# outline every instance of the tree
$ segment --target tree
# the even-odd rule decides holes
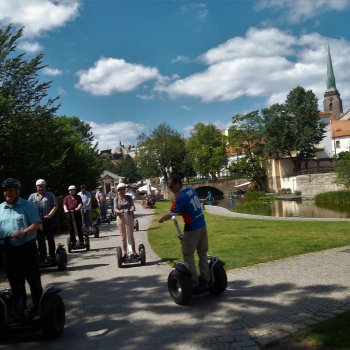
[[[237,173],[251,181],[258,182],[263,187],[266,176],[266,171],[264,167],[264,162],[266,158],[264,151],[263,140],[263,121],[259,114],[257,110],[244,115],[236,115],[232,117],[232,125],[229,129],[229,134],[228,141],[231,148],[237,155],[237,160],[232,163],[229,170],[233,173]]]
[[[195,171],[200,174],[207,176],[210,175],[215,178],[216,174],[222,170],[227,164],[226,145],[226,141],[220,130],[210,123],[206,125],[202,123],[196,123],[194,126],[186,143],[186,149],[188,153],[188,157]]]
[[[290,91],[286,99],[285,103],[281,105],[277,104],[262,110],[265,125],[264,136],[266,150],[273,158],[277,159],[283,156],[288,156],[294,161],[294,171],[300,170],[300,162],[303,158],[315,156],[315,145],[321,142],[324,137],[326,124],[319,119],[318,100],[314,93],[310,90],[306,91],[303,87],[298,86]]]
[[[127,183],[134,183],[142,179],[142,178],[138,170],[136,163],[133,158],[129,155],[126,155],[126,157],[121,159],[115,166],[116,173],[121,176],[125,178]]]
[[[102,170],[102,161],[97,154],[97,144],[93,145],[93,135],[89,124],[82,122],[76,117],[67,118],[66,116],[56,117],[59,107],[56,103],[59,97],[49,98],[48,91],[52,82],[39,82],[38,78],[40,70],[47,66],[42,64],[43,54],[39,54],[32,59],[27,61],[24,54],[16,55],[17,42],[22,35],[22,29],[11,35],[12,26],[0,30],[0,142],[0,178],[17,177],[22,183],[22,193],[24,197],[35,189],[35,181],[39,178],[44,178],[51,190],[56,190],[66,193],[68,185],[73,184],[78,186],[84,181],[88,187],[95,188]]]
[[[167,173],[164,167],[171,166],[174,172],[179,172],[183,168],[183,164],[186,158],[185,141],[178,132],[165,123],[161,123],[153,130],[149,136],[147,134],[143,133],[137,137],[138,143],[138,152],[136,158],[137,165],[143,178],[147,178],[158,177],[162,174],[167,179]]]
[[[333,168],[336,174],[336,178],[335,182],[338,184],[344,185],[345,189],[350,189],[350,152],[340,152],[342,153],[338,155],[339,157],[340,158],[336,160],[334,165]]]

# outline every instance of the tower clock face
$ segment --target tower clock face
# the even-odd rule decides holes
[[[333,100],[333,97],[328,97],[328,100],[331,101]]]

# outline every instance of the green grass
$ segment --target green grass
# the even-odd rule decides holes
[[[349,223],[344,221],[301,221],[293,220],[289,221],[245,219],[212,215],[205,212],[208,230],[209,242],[209,254],[217,256],[226,263],[225,268],[228,270],[297,255],[343,246],[350,245]],[[148,234],[149,240],[153,250],[165,261],[171,264],[175,260],[182,260],[181,249],[172,221],[168,221],[161,224],[157,222],[157,218],[163,215],[169,210],[170,202],[163,201],[157,203],[155,219],[151,225]],[[180,227],[183,227],[183,219],[179,218]]]
[[[350,349],[350,313],[348,312],[318,324],[309,327],[298,336],[297,339],[298,342],[308,341],[309,342],[316,347],[325,347],[328,349],[337,350],[341,350]]]
[[[217,256],[226,263],[225,268],[228,270],[288,257],[337,247],[350,245],[349,223],[344,221],[301,221],[293,220],[289,221],[244,219],[211,215],[205,212],[208,229],[209,243],[209,254]],[[309,327],[298,337],[298,341],[309,341],[320,349],[323,345],[332,350],[341,350],[350,349],[350,313],[346,313],[313,326]],[[169,210],[170,202],[157,202],[156,216],[148,232],[149,240],[153,250],[165,261],[171,264],[175,261],[182,261],[181,247],[172,222],[158,223],[157,219]],[[179,218],[180,227],[182,227],[182,218]]]

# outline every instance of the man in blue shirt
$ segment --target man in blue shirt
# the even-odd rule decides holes
[[[182,251],[184,260],[188,265],[189,269],[192,274],[192,284],[195,286],[207,286],[209,279],[209,269],[207,253],[208,249],[208,237],[206,224],[199,197],[196,191],[192,188],[186,188],[182,186],[182,181],[180,175],[171,175],[168,182],[168,186],[175,196],[175,199],[168,213],[161,217],[158,221],[161,223],[164,221],[170,220],[172,216],[181,215],[185,223],[182,246]],[[200,277],[197,275],[194,256],[196,250],[200,261],[199,262]]]
[[[19,181],[12,178],[8,178],[2,182],[1,187],[6,201],[0,204],[0,244],[5,252],[5,263],[7,276],[10,284],[18,314],[27,308],[26,299],[25,281],[27,281],[30,287],[33,304],[38,312],[39,303],[43,290],[41,283],[38,261],[38,252],[36,242],[36,235],[39,228],[40,218],[37,210],[32,203],[19,197],[21,186]],[[9,240],[9,242],[4,242],[4,238]]]
[[[57,201],[55,196],[52,192],[46,191],[46,182],[42,179],[38,179],[36,182],[36,186],[37,192],[33,193],[29,196],[28,200],[34,204],[38,211],[41,221],[40,227],[38,233],[38,241],[39,255],[40,263],[48,263],[54,265],[56,264],[56,258],[54,234],[54,215],[56,211],[58,206]],[[45,237],[47,238],[49,250],[49,259],[48,259],[46,246]]]
[[[90,229],[92,222],[92,218],[91,209],[92,211],[91,203],[91,199],[92,199],[90,191],[86,191],[86,187],[84,184],[80,186],[80,191],[78,194],[82,199],[82,219],[83,229]]]

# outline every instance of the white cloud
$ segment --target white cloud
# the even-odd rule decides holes
[[[62,71],[58,69],[48,68],[50,67],[46,67],[42,69],[43,74],[44,74],[52,76],[57,76],[62,74]]]
[[[301,22],[314,17],[323,13],[331,11],[341,11],[350,6],[349,0],[281,0],[260,0],[256,7],[258,10],[263,9],[269,9],[278,12],[278,11],[282,12],[281,17],[288,21],[292,23],[296,23]]]
[[[165,81],[155,87],[157,91],[168,93],[173,98],[186,97],[195,98],[205,102],[230,101],[244,96],[266,98],[266,104],[284,101],[289,91],[298,85],[302,86],[307,89],[312,89],[322,101],[326,86],[326,75],[327,45],[328,41],[331,48],[333,64],[338,88],[341,93],[343,101],[350,98],[347,86],[350,73],[348,69],[347,59],[350,54],[350,43],[342,39],[337,40],[323,37],[317,33],[313,33],[297,37],[274,28],[266,28],[264,29],[249,29],[245,37],[233,38],[200,56],[200,60],[207,65],[206,69],[184,78],[171,81]],[[343,54],[337,55],[337,51]]]
[[[35,53],[43,50],[43,47],[37,42],[21,41],[18,46],[18,50],[19,49],[23,51],[31,53]]]
[[[7,24],[11,23],[17,26],[25,26],[24,32],[24,36],[32,36],[41,35],[43,31],[53,30],[54,29],[63,26],[67,22],[75,18],[78,14],[80,4],[80,0],[10,0],[12,1],[2,0],[0,3],[0,22],[3,22]]]
[[[202,22],[205,21],[208,15],[208,10],[206,4],[200,3],[193,3],[189,4],[183,5],[179,8],[183,14],[190,14],[194,15],[194,20],[198,22]]]
[[[106,58],[102,58],[95,63],[93,67],[86,70],[80,70],[77,74],[79,77],[79,82],[74,86],[77,88],[94,95],[103,95],[108,96],[115,92],[126,92],[134,90],[147,81],[161,79],[160,74],[156,68],[145,67],[141,65],[128,63],[122,59]]]
[[[178,55],[176,58],[171,60],[171,63],[186,62],[184,63],[190,62],[190,59],[188,57],[184,56]]]
[[[111,124],[100,124],[93,122],[86,121],[90,124],[92,131],[94,135],[94,140],[100,144],[98,146],[99,150],[109,149],[112,149],[112,151],[121,143],[126,147],[130,145],[132,146],[136,146],[135,141],[138,135],[139,135],[147,129],[145,125],[128,121],[121,121],[115,122]]]

